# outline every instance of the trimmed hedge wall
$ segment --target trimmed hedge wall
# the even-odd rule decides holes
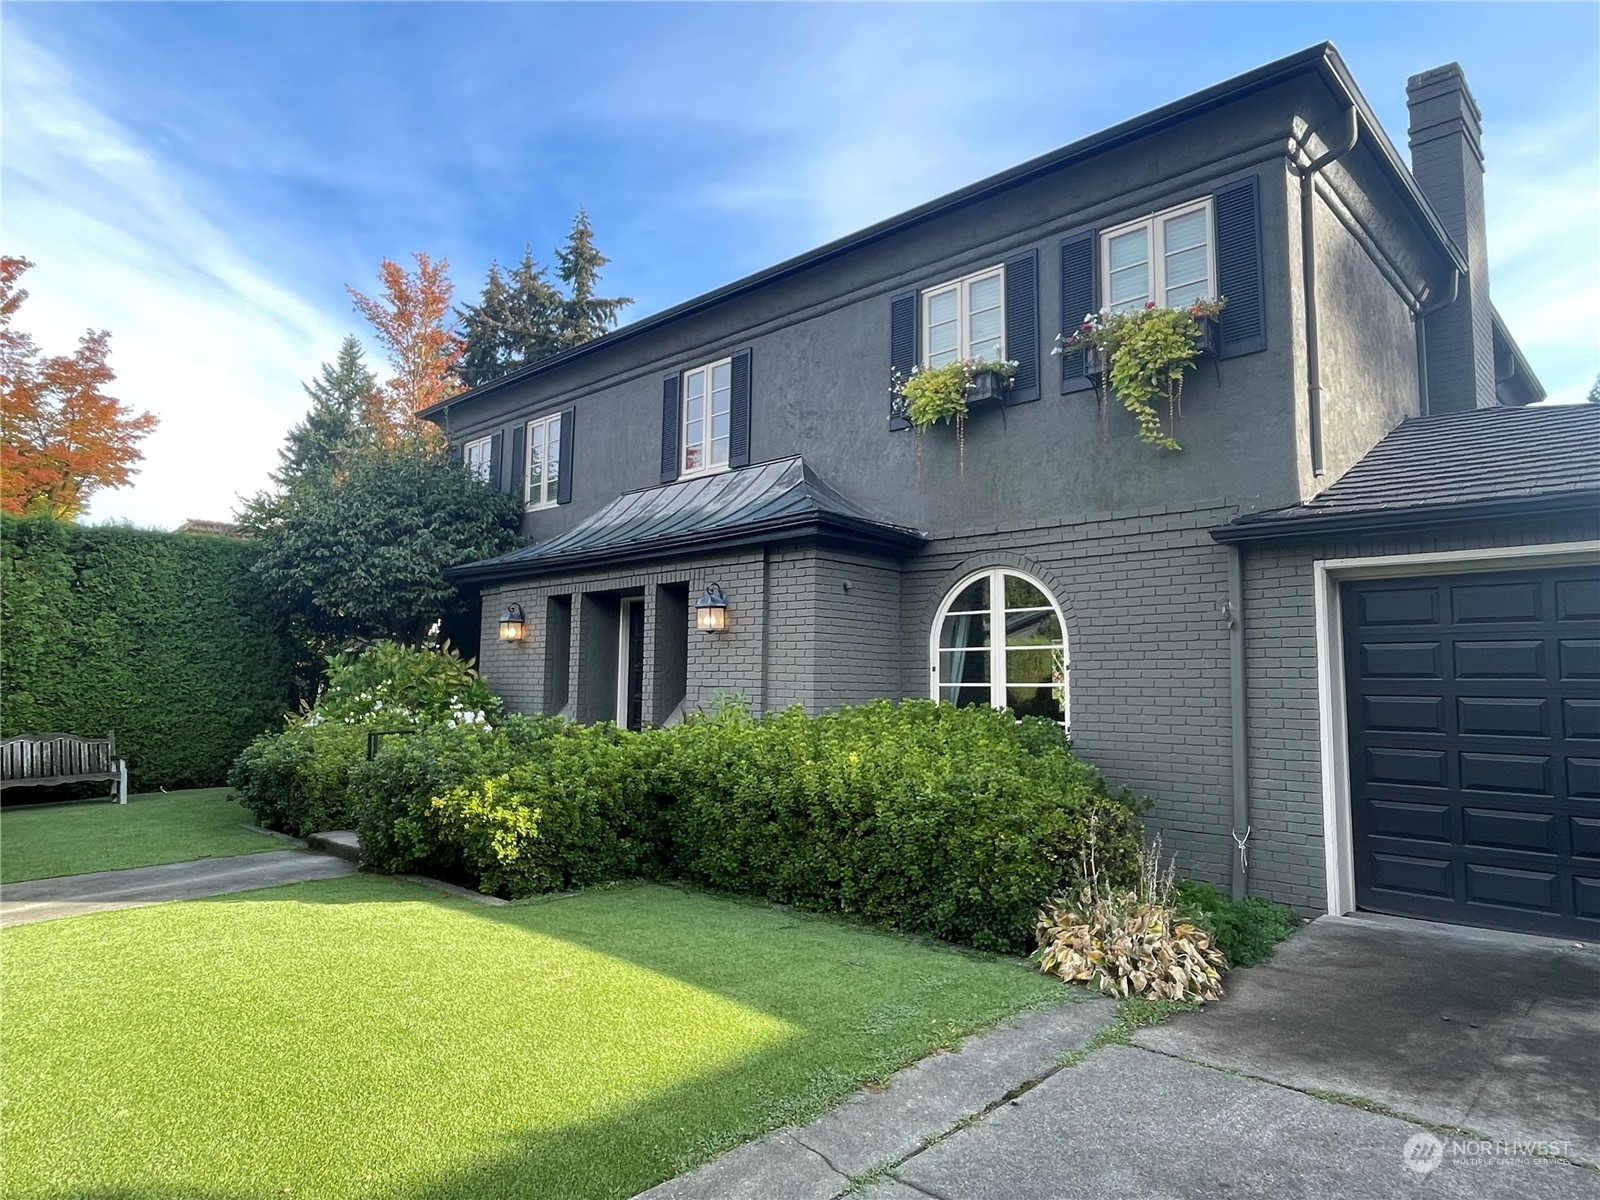
[[[251,573],[252,547],[245,540],[118,527],[85,528],[38,517],[0,521],[0,671],[4,677],[0,734],[61,731],[94,737],[115,731],[119,753],[128,759],[131,786],[141,790],[223,784],[230,764],[251,738],[280,720],[292,697],[294,651],[282,618],[262,601]]]

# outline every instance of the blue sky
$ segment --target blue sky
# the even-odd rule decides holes
[[[171,527],[186,517],[225,518],[238,495],[264,487],[282,432],[306,407],[299,386],[358,324],[342,286],[370,286],[379,258],[423,250],[450,258],[459,297],[473,297],[491,258],[516,259],[526,241],[546,260],[582,203],[612,264],[605,282],[642,316],[1003,168],[1325,38],[1336,42],[1392,139],[1404,147],[1406,76],[1447,61],[1460,61],[1484,113],[1492,284],[1498,306],[1552,393],[1583,393],[1599,368],[1600,290],[1600,7],[1588,4],[911,5],[7,4],[0,16],[0,230],[5,250],[37,261],[21,323],[50,349],[65,349],[84,327],[110,328],[120,396],[163,416],[135,485],[98,498],[89,516]]]

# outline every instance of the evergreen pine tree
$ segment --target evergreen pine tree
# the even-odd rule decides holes
[[[507,309],[505,370],[514,370],[551,355],[563,348],[561,332],[565,301],[562,295],[549,281],[546,268],[534,260],[530,247],[526,246],[521,263],[510,273],[511,284],[510,299]]]
[[[564,247],[558,250],[558,277],[567,285],[569,294],[565,301],[561,337],[563,348],[578,345],[603,335],[614,326],[621,309],[632,303],[631,298],[623,297],[609,299],[598,297],[597,292],[601,268],[611,261],[594,246],[592,229],[586,211],[580,207]]]
[[[303,420],[290,429],[280,453],[280,466],[272,477],[285,492],[304,480],[329,478],[343,463],[350,453],[372,440],[360,421],[365,405],[378,388],[378,378],[365,366],[363,350],[355,337],[347,336],[334,363],[323,363],[318,378],[302,386],[313,403]]]
[[[505,332],[509,305],[509,291],[497,262],[492,262],[479,302],[456,310],[465,349],[456,369],[466,387],[474,387],[504,373],[503,366],[507,352]]]

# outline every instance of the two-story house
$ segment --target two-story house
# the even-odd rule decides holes
[[[1410,81],[1410,166],[1395,151],[1332,45],[1321,45],[1238,77],[470,391],[428,411],[467,462],[525,502],[526,547],[457,572],[482,592],[483,672],[512,708],[630,726],[673,722],[731,692],[761,711],[917,696],[1054,717],[1112,781],[1155,798],[1151,818],[1187,873],[1320,912],[1365,908],[1527,930],[1600,933],[1600,731],[1595,412],[1590,406],[1520,409],[1543,395],[1488,296],[1479,115],[1458,68],[1445,66]],[[1054,338],[1106,306],[1186,304],[1196,296],[1226,296],[1217,346],[1187,381],[1175,452],[1144,445],[1080,354],[1052,354]],[[942,426],[914,435],[890,392],[891,372],[975,354],[1018,363],[1008,395],[966,422],[963,446]]]

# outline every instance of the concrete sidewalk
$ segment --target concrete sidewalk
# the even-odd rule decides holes
[[[926,1200],[1102,1200],[1106,1197],[1365,1200],[1426,1194],[1445,1200],[1600,1200],[1594,1127],[1600,1119],[1600,957],[1571,945],[1401,922],[1328,920],[1301,930],[1269,963],[1228,975],[1228,995],[1203,1010],[1087,1048],[1117,1017],[1109,1001],[1085,1000],[1035,1012],[898,1073],[883,1090],[864,1092],[806,1127],[781,1130],[643,1194],[649,1200]]]
[[[306,850],[285,850],[21,882],[0,886],[0,928],[171,901],[199,898],[355,874],[356,866],[342,859]]]

